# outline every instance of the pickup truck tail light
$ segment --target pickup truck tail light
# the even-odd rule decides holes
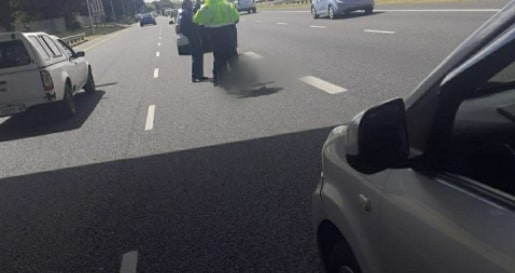
[[[50,91],[54,90],[54,85],[53,80],[49,72],[45,70],[41,70],[40,72],[42,81],[44,88],[45,91]]]

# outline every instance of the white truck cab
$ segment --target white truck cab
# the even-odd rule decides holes
[[[64,116],[72,116],[76,112],[73,94],[82,89],[88,92],[95,92],[95,85],[91,67],[84,57],[84,52],[76,52],[64,42],[58,38],[42,32],[27,33],[15,32],[0,33],[0,117],[22,113],[33,106],[57,102],[60,110]]]

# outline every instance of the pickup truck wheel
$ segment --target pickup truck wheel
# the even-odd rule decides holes
[[[71,86],[68,84],[66,84],[64,93],[64,97],[62,101],[60,103],[60,109],[63,115],[68,118],[74,116],[76,112],[76,107],[73,96],[71,92]]]
[[[89,67],[88,72],[88,77],[86,85],[84,87],[85,92],[88,93],[92,93],[96,91],[96,87],[91,67],[90,69]]]

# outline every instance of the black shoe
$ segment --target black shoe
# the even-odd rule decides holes
[[[200,78],[200,79],[204,81],[209,80],[209,78],[204,76]]]
[[[197,83],[201,82],[201,79],[195,78],[193,78],[192,81],[193,83]]]

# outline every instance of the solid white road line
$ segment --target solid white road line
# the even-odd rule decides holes
[[[151,130],[153,129],[154,119],[155,109],[155,105],[150,105],[148,108],[147,116],[145,126],[145,131]]]
[[[120,269],[120,273],[136,273],[137,266],[138,252],[139,251],[132,251],[125,253],[122,257],[122,261]]]
[[[385,9],[383,10],[374,10],[377,12],[497,12],[501,10],[499,9],[397,9],[399,10],[393,9]]]
[[[497,12],[501,10],[502,9],[377,9],[376,12]],[[270,12],[281,13],[310,13],[310,11],[308,10],[282,10],[278,11],[260,11],[266,13]]]
[[[395,32],[393,31],[377,30],[369,29],[365,29],[364,32],[372,33],[383,34],[395,34]]]
[[[160,56],[160,52],[156,52],[156,57],[159,57]]]
[[[159,41],[158,46],[161,46],[161,43]]]
[[[264,57],[252,51],[247,51],[242,54],[252,59],[261,59]]]
[[[333,84],[315,77],[311,76],[306,76],[299,79],[304,82],[330,94],[336,94],[348,91],[348,90],[342,87]]]
[[[281,22],[277,22],[278,25],[287,25],[287,23]]]
[[[314,25],[310,25],[311,28],[324,28],[325,30],[326,26]]]
[[[153,78],[158,78],[159,74],[159,69],[157,68],[155,68],[153,76],[155,77]]]

